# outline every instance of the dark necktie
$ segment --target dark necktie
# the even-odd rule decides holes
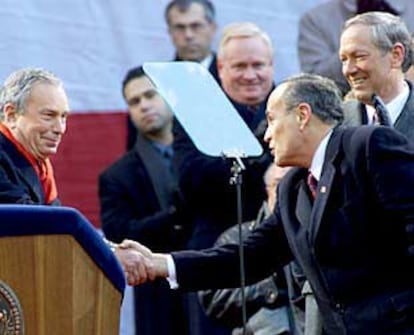
[[[390,118],[389,113],[385,106],[380,97],[373,93],[372,98],[372,102],[375,109],[375,115],[374,113],[373,123],[379,125],[387,126],[392,127],[392,123]]]
[[[317,186],[318,182],[316,178],[313,176],[311,172],[310,171],[307,177],[307,184],[312,195],[313,199],[315,199],[317,194]]]

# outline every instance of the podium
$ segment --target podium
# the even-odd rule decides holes
[[[125,282],[123,271],[117,260],[93,226],[76,209],[63,207],[15,205],[0,205],[0,334],[31,335],[62,334],[100,335],[105,334],[111,335],[119,333],[120,308]]]

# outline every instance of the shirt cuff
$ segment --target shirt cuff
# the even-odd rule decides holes
[[[169,253],[168,255],[166,255],[167,266],[168,274],[167,280],[171,289],[178,289],[179,287],[179,285],[177,281],[176,273],[176,269],[175,264],[173,258]]]

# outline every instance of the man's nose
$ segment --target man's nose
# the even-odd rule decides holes
[[[342,62],[342,70],[343,74],[346,78],[346,76],[352,74],[356,72],[357,68],[354,61],[350,60],[349,60]]]
[[[263,138],[266,143],[269,143],[270,139],[270,129],[269,125],[266,129],[265,134],[264,132],[264,136]]]
[[[257,76],[257,72],[253,69],[255,68],[248,66],[250,67],[246,67],[243,72],[243,77],[246,79],[255,79]]]
[[[66,130],[66,118],[59,117],[55,120],[54,124],[53,131],[59,134],[63,134]]]
[[[194,29],[190,26],[186,26],[184,29],[184,35],[186,39],[190,39],[194,37],[195,33],[194,35]]]

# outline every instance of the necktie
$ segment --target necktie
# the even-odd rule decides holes
[[[311,172],[309,172],[307,179],[307,184],[312,195],[313,199],[315,199],[317,194],[317,183],[318,183],[317,179],[313,176]]]
[[[379,125],[387,126],[392,127],[392,123],[390,118],[389,113],[385,106],[380,97],[373,93],[372,98],[372,102],[375,109],[375,112],[373,118],[373,123]]]

